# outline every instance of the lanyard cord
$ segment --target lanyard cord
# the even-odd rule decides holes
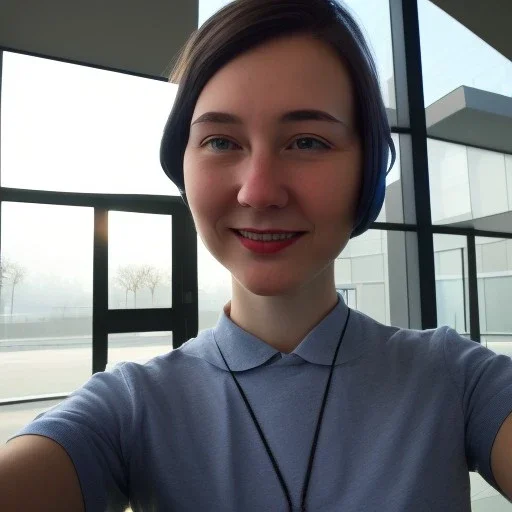
[[[348,313],[332,362],[318,418],[313,442],[311,447],[308,465],[302,491],[301,506],[300,511],[306,511],[305,507],[308,489],[321,426],[332,379],[333,372],[337,355],[345,333],[350,315],[350,309],[348,309]],[[287,500],[290,512],[294,509],[290,493],[278,464],[263,433],[262,429],[244,392],[233,372],[229,366],[216,340],[215,340],[222,358],[232,377],[243,399],[270,459],[277,477]]]

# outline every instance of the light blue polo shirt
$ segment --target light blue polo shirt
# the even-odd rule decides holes
[[[241,397],[217,350],[216,340],[249,399],[287,483],[295,508],[300,505],[301,492],[318,413],[331,363],[348,310],[341,297],[336,307],[311,331],[291,354],[283,354],[236,325],[223,313],[214,329],[204,331],[181,347],[146,364],[124,363],[107,372],[96,374],[84,386],[16,434],[37,434],[49,437],[63,446],[75,464],[88,512],[124,510],[129,501],[134,511],[191,512],[287,512],[287,502],[260,438]],[[447,327],[422,332],[385,326],[353,310],[337,359],[308,492],[307,510],[333,512],[470,511],[469,470],[477,470],[495,487],[490,467],[491,447],[501,424],[512,410],[512,361],[462,337]]]

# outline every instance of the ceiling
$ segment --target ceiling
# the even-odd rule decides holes
[[[198,26],[198,0],[90,0],[83,2],[64,0],[0,0],[0,47],[139,74],[157,77],[165,76],[173,60],[191,32]],[[512,0],[431,0],[436,4],[512,61],[512,38],[510,34],[510,21],[512,17]]]
[[[169,71],[171,61],[175,58],[191,32],[197,28],[198,18],[198,0],[93,0],[81,1],[59,0],[0,0],[0,47],[21,51],[143,75],[162,77]]]
[[[510,60],[512,60],[512,39],[511,32],[512,10],[512,0],[430,0],[436,5],[442,9]]]

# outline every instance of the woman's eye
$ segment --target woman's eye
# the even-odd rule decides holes
[[[233,142],[225,138],[216,137],[218,138],[213,138],[207,141],[205,144],[215,151],[227,151],[240,148],[239,146]]]
[[[291,145],[292,149],[307,150],[316,150],[329,149],[329,145],[315,138],[309,137],[302,137],[295,140]]]

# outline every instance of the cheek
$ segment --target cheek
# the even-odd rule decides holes
[[[338,167],[328,174],[324,174],[321,178],[309,180],[305,183],[303,188],[309,197],[309,207],[314,210],[312,217],[316,219],[317,226],[328,230],[339,229],[340,225],[351,227],[354,221],[359,198],[360,182],[360,173],[358,168],[348,171],[343,171],[343,167]]]
[[[204,180],[201,178],[196,160],[186,149],[184,157],[184,163],[183,167],[184,177],[185,191],[188,203],[198,231],[201,235],[201,218],[203,217],[204,207],[204,199],[208,200],[204,185]]]
[[[227,195],[224,187],[218,177],[218,173],[214,172],[210,169],[198,158],[186,152],[185,151],[184,164],[184,174],[185,190],[190,208],[198,231],[205,233],[221,216],[227,204]]]
[[[362,182],[362,160],[358,154],[349,165],[341,169],[337,177],[336,183],[333,184],[332,189],[336,193],[331,194],[331,199],[338,202],[338,211],[343,219],[352,227],[358,207]]]

